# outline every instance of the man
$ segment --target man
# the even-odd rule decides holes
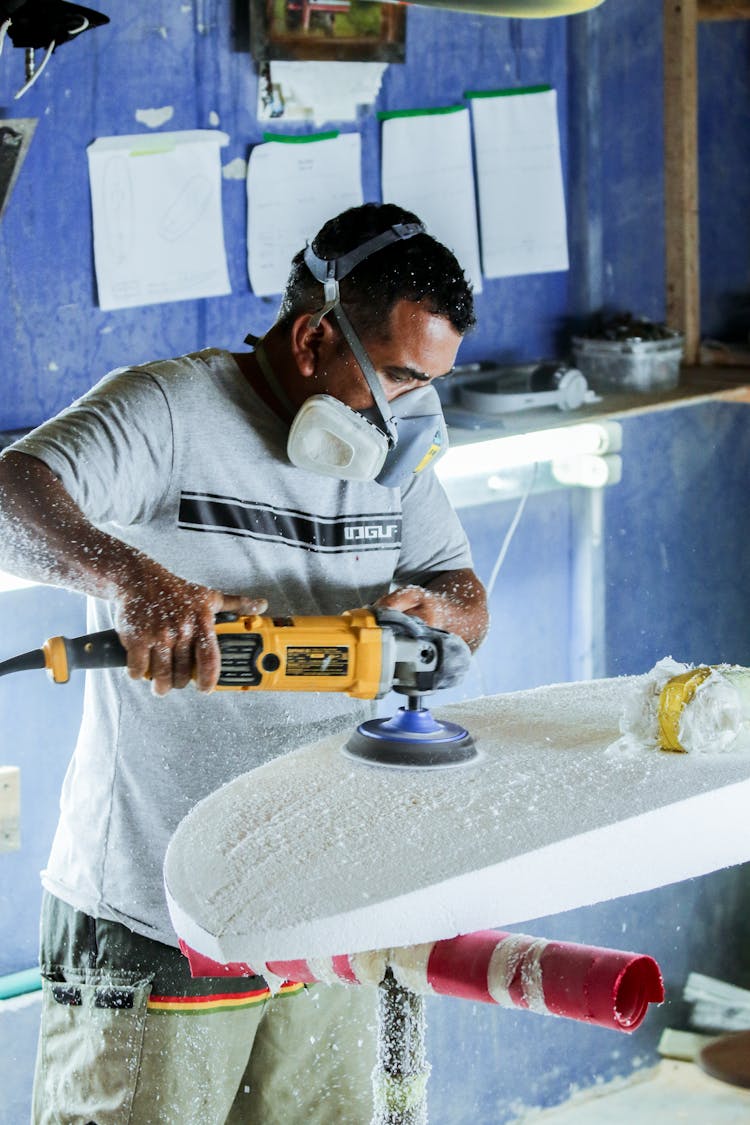
[[[251,354],[213,350],[112,373],[68,410],[21,441],[0,459],[1,566],[88,594],[90,629],[116,628],[127,650],[129,678],[116,668],[89,674],[81,732],[63,789],[60,819],[44,881],[41,953],[45,1003],[35,1086],[34,1122],[217,1123],[370,1122],[373,996],[365,990],[315,989],[270,998],[262,978],[190,979],[165,907],[161,865],[171,833],[191,807],[228,780],[295,746],[352,726],[366,715],[362,704],[336,694],[214,693],[220,660],[213,626],[215,613],[332,614],[371,603],[412,614],[477,646],[488,626],[484,592],[473,571],[464,534],[430,466],[444,435],[438,400],[429,383],[451,371],[462,335],[474,323],[471,292],[452,254],[425,233],[414,216],[396,207],[369,204],[333,219],[294,263],[278,320]]]

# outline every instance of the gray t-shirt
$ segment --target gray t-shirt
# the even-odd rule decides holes
[[[138,548],[182,578],[230,593],[266,597],[271,615],[327,615],[366,605],[395,585],[417,582],[440,571],[471,566],[467,539],[433,471],[422,472],[403,490],[312,475],[291,465],[286,455],[287,428],[250,388],[229,352],[214,350],[111,373],[73,406],[13,446],[45,462],[94,525]],[[233,778],[286,751],[340,729],[351,729],[372,708],[336,693],[196,692],[192,685],[161,698],[119,668],[87,674],[82,725],[62,791],[60,818],[43,884],[48,890],[87,914],[123,922],[137,932],[176,945],[164,898],[162,867],[167,844],[178,823],[198,801]],[[89,629],[111,629],[114,617],[109,602],[89,600]]]

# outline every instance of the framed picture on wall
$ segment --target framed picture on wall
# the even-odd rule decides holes
[[[406,13],[403,6],[369,0],[250,0],[250,39],[252,56],[259,62],[278,60],[310,60],[404,62]]]

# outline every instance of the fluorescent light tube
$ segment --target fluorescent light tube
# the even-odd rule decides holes
[[[504,468],[517,467],[542,462],[567,460],[582,455],[601,455],[619,451],[622,443],[621,424],[607,420],[603,422],[587,422],[545,430],[452,446],[436,467],[436,474],[445,482],[496,472]]]

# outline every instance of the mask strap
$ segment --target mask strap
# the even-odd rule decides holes
[[[344,277],[362,261],[387,246],[425,232],[424,226],[420,223],[396,224],[346,254],[334,259],[325,259],[317,256],[309,243],[304,252],[304,261],[313,276],[322,284],[324,292],[324,304],[311,317],[310,324],[314,329],[328,313],[332,312],[366,380],[382,422],[389,446],[394,447],[398,440],[396,422],[374,367],[360,339],[345,313],[340,299],[339,280]]]
[[[248,333],[244,342],[250,344],[254,347],[254,353],[263,376],[280,403],[293,418],[295,409],[272,368],[261,339]]]
[[[330,260],[318,258],[308,246],[309,256],[313,261],[313,265],[308,259],[307,250],[305,256],[306,263],[318,280],[324,281],[326,277],[332,276],[339,280],[346,276],[363,260],[382,249],[396,242],[408,239],[418,234],[425,233],[425,227],[420,223],[398,223],[340,257]],[[326,267],[324,277],[319,273],[321,263]],[[313,266],[317,266],[317,270]]]
[[[355,358],[363,373],[382,421],[384,425],[389,447],[394,447],[398,440],[396,422],[384,391],[371,360],[344,311],[342,304],[338,303],[333,306],[333,314]]]

